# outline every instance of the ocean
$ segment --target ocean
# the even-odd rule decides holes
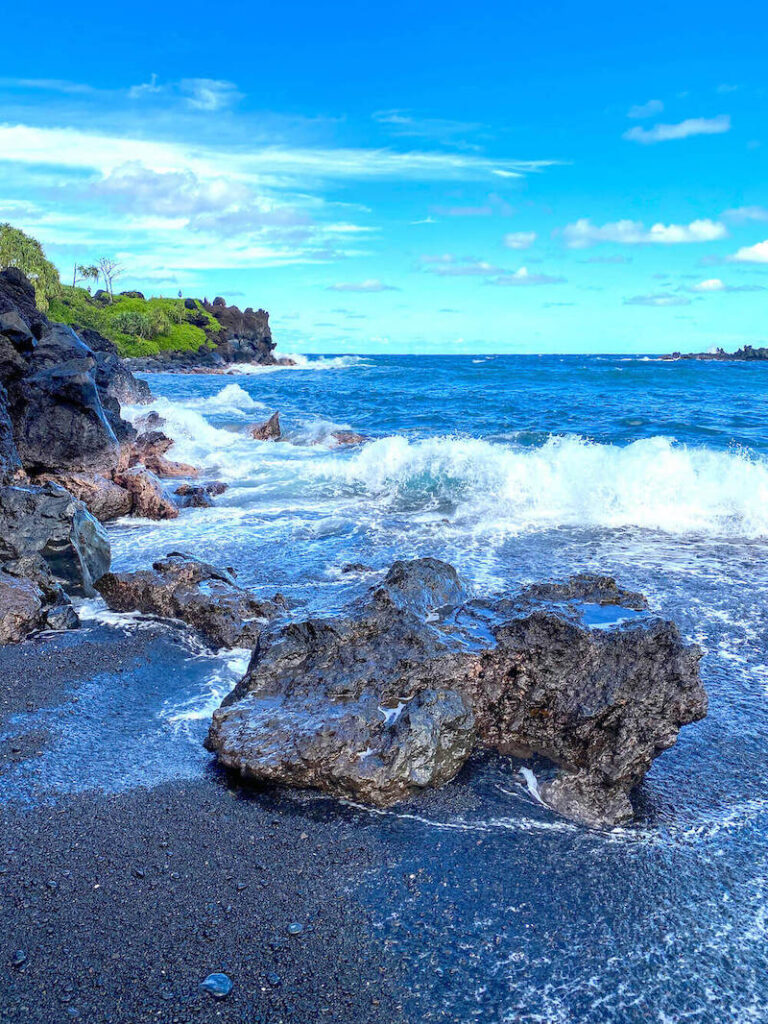
[[[637,822],[604,834],[577,827],[538,805],[528,783],[541,768],[493,757],[475,758],[448,792],[424,794],[403,807],[379,813],[297,793],[303,813],[350,816],[378,834],[399,870],[359,881],[382,941],[418,956],[418,1020],[578,1024],[766,1022],[768,1014],[768,365],[611,356],[339,357],[298,357],[296,368],[247,368],[225,375],[151,375],[148,379],[175,445],[169,456],[202,467],[202,477],[230,485],[210,510],[185,510],[175,522],[125,520],[110,526],[115,569],[137,568],[174,549],[236,569],[240,580],[265,596],[282,591],[297,617],[332,612],[365,589],[395,559],[431,554],[451,562],[478,596],[583,571],[612,574],[623,586],[646,593],[653,610],[678,622],[685,637],[703,646],[702,673],[711,703],[707,720],[683,730],[677,745],[658,759],[636,795]],[[135,712],[122,720],[115,787],[204,772],[211,759],[199,746],[212,710],[242,672],[247,659],[236,651],[219,658],[189,646],[179,656],[179,671],[144,696],[120,699]],[[256,443],[246,429],[279,409],[285,440]],[[339,447],[331,435],[343,427],[372,439],[363,446]],[[53,752],[47,755],[49,777],[72,789]],[[84,752],[78,786],[103,777],[103,767],[89,775]],[[119,686],[115,681],[92,698],[107,707]],[[471,861],[482,882],[469,884],[463,872]],[[85,615],[109,618],[93,601]]]

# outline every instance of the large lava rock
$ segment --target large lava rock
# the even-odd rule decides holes
[[[17,447],[24,467],[30,474],[66,470],[88,470],[109,472],[117,465],[119,450],[118,440],[105,412],[95,378],[96,361],[91,351],[68,326],[53,323],[41,337],[28,359],[29,373],[17,383],[9,387],[10,411]]]
[[[231,570],[222,570],[184,554],[170,553],[166,558],[154,563],[152,569],[121,573],[107,573],[98,581],[97,588],[111,609],[121,611],[136,611],[157,616],[182,620],[196,629],[215,647],[255,648],[263,626],[285,606],[279,596],[271,601],[259,601],[249,591],[237,585]]]
[[[467,600],[454,569],[431,558],[396,563],[383,582],[341,616],[276,626],[263,634],[246,675],[214,715],[207,742],[223,764],[251,778],[319,788],[385,805],[403,797],[411,788],[442,783],[458,771],[474,743],[513,756],[543,755],[560,768],[556,778],[541,787],[542,799],[570,818],[595,826],[609,826],[628,819],[633,811],[627,794],[641,780],[654,757],[673,743],[681,726],[706,715],[706,697],[698,674],[699,648],[684,644],[675,625],[643,614],[643,596],[623,591],[609,577],[575,576],[568,584],[528,588],[516,597],[483,602]],[[596,629],[586,623],[608,607],[615,611]],[[412,710],[418,713],[418,739],[410,746]]]
[[[0,486],[0,559],[3,563],[16,562],[38,555],[46,562],[54,580],[70,593],[93,595],[93,585],[109,568],[111,554],[109,541],[103,528],[79,500],[58,484],[48,483],[42,486]]]

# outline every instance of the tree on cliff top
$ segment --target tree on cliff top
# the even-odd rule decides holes
[[[60,293],[61,288],[58,269],[47,259],[40,243],[23,232],[7,223],[1,223],[0,228],[0,270],[11,267],[15,267],[24,273],[34,285],[37,305],[42,312],[47,312],[50,300]]]

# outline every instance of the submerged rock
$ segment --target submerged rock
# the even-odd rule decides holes
[[[337,445],[344,446],[353,446],[365,443],[370,439],[364,435],[351,430],[339,430],[331,433],[331,437],[333,438]]]
[[[181,620],[199,631],[213,646],[230,648],[235,647],[253,648],[257,645],[261,631],[267,622],[284,608],[284,602],[278,597],[270,601],[259,601],[248,591],[237,584],[230,570],[222,570],[184,554],[174,552],[154,563],[152,569],[121,573],[108,573],[99,580],[97,588],[111,609],[121,611],[134,611]]]
[[[277,411],[262,423],[254,426],[250,428],[250,435],[253,439],[262,441],[277,440],[281,439],[281,431],[279,419],[279,411]]]
[[[699,648],[684,644],[674,624],[637,613],[645,605],[642,596],[621,590],[610,577],[576,576],[565,584],[527,588],[516,597],[482,601],[468,599],[453,568],[432,558],[395,563],[382,583],[338,617],[272,626],[261,638],[246,675],[214,715],[207,742],[223,764],[253,779],[319,788],[386,806],[422,786],[443,784],[458,771],[475,744],[515,756],[543,755],[560,768],[556,779],[540,787],[543,800],[568,817],[593,826],[611,826],[632,816],[628,793],[641,780],[654,757],[673,743],[681,726],[706,715],[706,696],[698,674]],[[584,620],[588,607],[619,609],[605,628],[590,628]]]

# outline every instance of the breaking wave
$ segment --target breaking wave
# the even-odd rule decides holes
[[[539,448],[519,448],[480,440],[444,437],[415,441],[395,435],[372,443],[345,460],[327,460],[312,470],[383,496],[448,502],[457,511],[517,530],[564,525],[580,525],[613,528],[631,526],[677,533],[712,533],[756,537],[768,534],[768,462],[740,451],[721,452],[688,447],[662,437],[639,440],[626,446],[593,443],[576,436],[552,437]]]

